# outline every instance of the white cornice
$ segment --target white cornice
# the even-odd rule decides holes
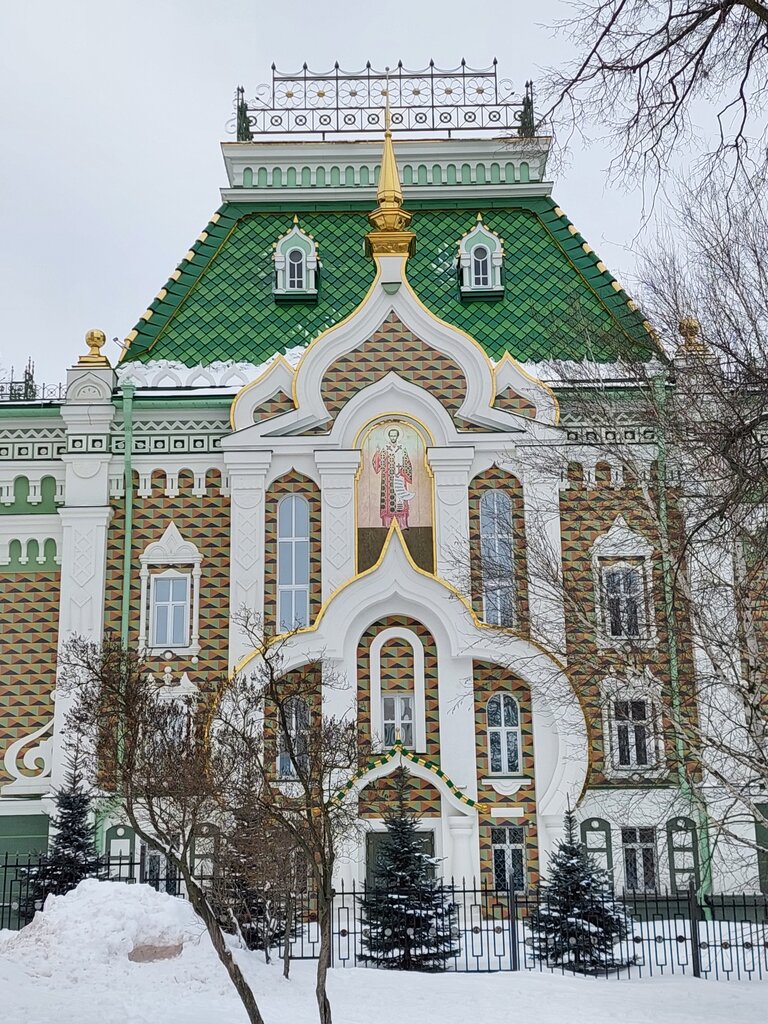
[[[371,186],[362,187],[329,186],[302,188],[221,188],[222,202],[249,203],[284,201],[308,202],[313,201],[359,201],[369,203],[373,208],[376,198],[376,188]],[[552,194],[553,182],[547,182],[403,186],[404,204],[407,208],[410,199],[476,198],[481,199],[503,198],[508,199],[548,196]]]

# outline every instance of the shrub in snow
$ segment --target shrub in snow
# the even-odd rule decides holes
[[[397,797],[394,813],[386,820],[387,838],[383,844],[374,882],[361,900],[363,928],[361,961],[380,967],[404,970],[435,971],[445,970],[447,961],[460,953],[454,938],[456,913],[452,890],[433,877],[438,860],[424,853],[417,827],[419,821],[406,811],[405,796],[409,773],[401,767],[395,775]]]
[[[55,793],[55,810],[52,821],[55,832],[49,852],[36,865],[24,870],[28,881],[27,896],[23,908],[23,915],[27,920],[31,919],[37,909],[41,909],[48,895],[62,895],[73,889],[85,878],[104,876],[106,871],[100,864],[95,845],[94,828],[90,818],[91,800],[81,783],[76,759],[68,767],[63,787]]]
[[[529,942],[534,958],[550,966],[559,967],[579,973],[590,974],[628,966],[636,960],[619,945],[629,934],[630,919],[624,906],[613,898],[612,885],[606,872],[589,857],[583,844],[577,840],[576,824],[573,812],[569,809],[565,817],[565,836],[551,860],[549,880],[541,885],[539,906],[528,916]]]

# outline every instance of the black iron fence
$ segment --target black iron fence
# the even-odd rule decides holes
[[[768,894],[714,894],[700,901],[692,891],[673,893],[618,893],[631,920],[627,936],[615,945],[611,959],[627,966],[607,968],[599,973],[610,978],[633,978],[675,974],[721,980],[768,980]],[[545,898],[539,890],[514,893],[489,887],[445,882],[447,920],[453,933],[453,950],[446,969],[461,972],[532,971],[570,973],[569,965],[548,963],[533,957],[531,921]],[[211,892],[214,902],[233,906],[246,935],[257,936],[259,949],[266,944],[274,958],[283,956],[286,942],[292,959],[315,959],[320,949],[319,908],[316,894],[310,891],[246,900],[229,878],[206,861],[195,874],[200,884]],[[9,856],[0,859],[0,929],[19,929],[29,923],[42,904],[38,884],[45,863],[37,858]],[[334,895],[332,919],[334,967],[365,966],[365,928],[360,911],[366,885],[338,889]],[[181,899],[187,896],[184,883],[159,855],[145,852],[139,860],[105,859],[96,870],[99,877],[129,884],[146,884]]]

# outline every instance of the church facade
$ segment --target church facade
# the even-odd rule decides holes
[[[552,198],[546,171],[549,140],[521,130],[504,139],[453,131],[427,139],[394,130],[353,141],[341,133],[299,138],[296,122],[276,137],[262,131],[241,100],[238,141],[222,144],[227,177],[222,203],[126,339],[120,362],[112,368],[102,353],[104,334],[88,332],[89,351],[71,367],[64,398],[0,403],[0,852],[28,852],[46,845],[52,790],[62,781],[66,697],[56,698],[57,651],[72,633],[98,638],[108,629],[145,652],[155,678],[172,692],[191,692],[248,664],[253,654],[232,618],[247,608],[275,635],[292,629],[287,671],[318,658],[348,684],[322,693],[328,713],[356,716],[362,740],[373,748],[351,787],[364,830],[338,871],[346,883],[364,879],[383,829],[392,771],[405,761],[411,774],[410,803],[445,874],[525,889],[542,877],[568,805],[576,808],[584,840],[621,886],[649,891],[701,883],[701,826],[675,780],[666,696],[672,684],[687,694],[686,713],[695,716],[696,666],[688,650],[671,666],[656,539],[632,483],[602,456],[589,426],[574,421],[568,391],[553,381],[552,363],[661,358],[654,335],[637,307]],[[136,855],[138,842],[119,818],[108,818],[98,828],[103,852]],[[743,884],[723,853],[714,853],[711,882],[719,891]],[[631,675],[625,671],[628,645],[643,652]],[[590,333],[573,329],[574,307]],[[588,615],[573,612],[575,593]]]

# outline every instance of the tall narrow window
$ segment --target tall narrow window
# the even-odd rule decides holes
[[[189,605],[189,586],[190,580],[188,575],[175,573],[171,575],[154,575],[151,582],[152,646],[172,648],[185,647],[188,643],[190,614]]]
[[[673,891],[680,892],[687,891],[691,883],[698,887],[699,881],[699,874],[696,826],[690,818],[677,818],[670,820],[667,824],[667,831],[670,877]]]
[[[484,612],[484,620],[490,624],[504,626],[513,625],[515,616],[512,519],[512,502],[505,490],[491,489],[483,492],[480,504],[481,563]]]
[[[309,719],[309,707],[306,700],[300,697],[292,697],[283,702],[283,713],[285,717],[285,726],[279,722],[280,736],[278,750],[278,773],[281,778],[295,778],[299,770],[306,771],[308,763]]]
[[[510,694],[495,694],[488,700],[486,708],[487,722],[489,768],[492,775],[518,774],[520,770],[520,756],[521,738],[518,703]]]
[[[615,700],[613,707],[613,744],[615,765],[620,768],[636,768],[653,767],[656,760],[653,705],[648,700]]]
[[[526,882],[525,861],[524,828],[520,826],[491,827],[491,836],[494,884],[497,889],[524,891]]]
[[[309,621],[309,502],[301,495],[289,495],[282,498],[278,505],[278,625],[285,630],[307,626]]]
[[[382,717],[385,747],[390,747],[399,739],[406,748],[413,749],[414,733],[414,699],[412,694],[382,694]]]
[[[490,286],[490,257],[489,250],[483,245],[477,245],[472,251],[472,285],[476,288],[486,288]]]
[[[303,290],[305,287],[305,257],[301,250],[297,249],[293,249],[288,253],[287,264],[288,274],[287,278],[288,290]]]
[[[622,639],[639,638],[644,630],[644,606],[642,569],[638,566],[618,565],[603,568],[602,575],[605,609],[605,630],[610,637]]]
[[[628,890],[656,891],[658,887],[658,869],[656,831],[653,827],[626,827],[621,830],[624,860],[625,886]]]

